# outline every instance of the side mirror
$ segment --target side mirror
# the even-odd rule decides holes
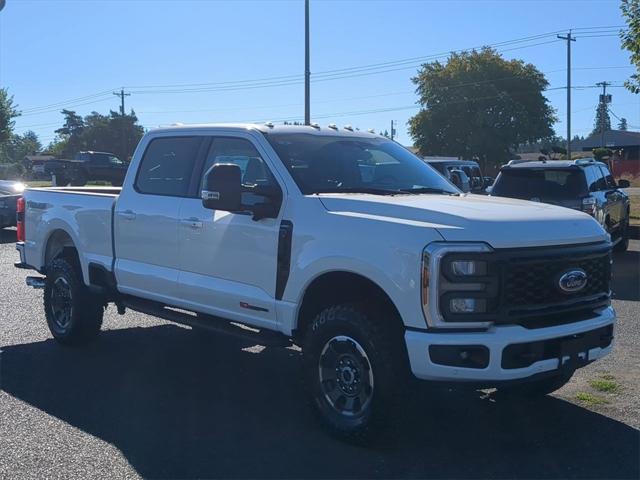
[[[631,186],[629,181],[625,179],[622,179],[618,181],[618,187],[623,188],[628,188]]]
[[[204,188],[201,193],[203,207],[207,209],[234,212],[241,211],[241,193],[242,189],[241,176],[242,176],[240,166],[233,164],[216,164],[211,167],[205,176]]]

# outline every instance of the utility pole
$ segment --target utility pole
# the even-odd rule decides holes
[[[605,117],[608,113],[608,109],[607,104],[611,102],[611,95],[607,96],[606,91],[607,86],[612,84],[608,82],[604,81],[596,84],[597,86],[601,86],[603,90],[599,100],[600,120],[601,146],[603,148],[605,148]]]
[[[122,160],[127,161],[126,146],[126,140],[125,117],[125,108],[124,97],[132,95],[129,93],[125,93],[123,87],[120,92],[113,92],[113,95],[120,96],[121,100],[120,112],[121,116],[121,130],[122,152]]]
[[[393,120],[391,120],[390,138],[393,142],[395,135],[395,130],[394,125],[395,121]]]
[[[305,106],[304,119],[305,117],[304,125],[310,125],[311,121],[310,116],[310,48],[309,25],[309,0],[305,0]]]
[[[125,93],[123,87],[120,92],[113,92],[114,95],[122,97],[121,98],[120,114],[123,116],[125,115],[125,108],[124,97],[128,96],[132,95],[129,93]]]
[[[577,41],[572,36],[571,29],[566,36],[557,35],[557,38],[567,41],[567,148],[566,146],[567,154],[567,159],[571,160],[571,42]]]

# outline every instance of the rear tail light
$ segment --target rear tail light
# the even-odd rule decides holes
[[[582,199],[582,211],[592,216],[595,216],[596,210],[596,199],[593,197],[586,197]]]
[[[25,242],[25,202],[24,197],[20,197],[17,201],[16,210],[17,240],[19,242]]]

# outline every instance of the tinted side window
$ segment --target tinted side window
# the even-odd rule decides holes
[[[90,162],[95,164],[104,165],[108,163],[108,155],[102,154],[93,154],[90,158]]]
[[[141,193],[172,196],[187,196],[190,182],[202,137],[168,137],[154,139],[148,146],[141,161],[135,184],[136,190]]]
[[[279,188],[268,167],[253,144],[246,139],[225,137],[214,138],[204,165],[201,183],[203,188],[204,176],[214,164],[229,163],[238,165],[241,170],[243,188],[242,203],[246,205],[253,205],[264,202],[264,196],[254,194],[250,192],[257,187],[275,187]]]
[[[605,189],[615,189],[617,186],[615,180],[607,167],[599,166],[600,170],[601,170],[604,177]]]

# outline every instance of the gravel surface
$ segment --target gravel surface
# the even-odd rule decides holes
[[[506,402],[481,393],[420,389],[407,398],[392,431],[369,448],[344,444],[325,435],[312,415],[299,382],[300,353],[291,349],[257,349],[233,339],[203,334],[132,312],[120,317],[110,306],[101,338],[90,346],[73,349],[60,347],[52,341],[43,318],[41,293],[24,286],[25,272],[13,268],[15,232],[0,230],[0,478],[229,478],[400,478],[640,478],[640,423],[640,289],[639,284],[640,242],[633,242],[632,252],[615,257],[615,304],[619,317],[614,354],[579,371],[571,382],[555,395],[532,402]],[[614,384],[613,392],[599,392],[590,382],[600,379]]]

